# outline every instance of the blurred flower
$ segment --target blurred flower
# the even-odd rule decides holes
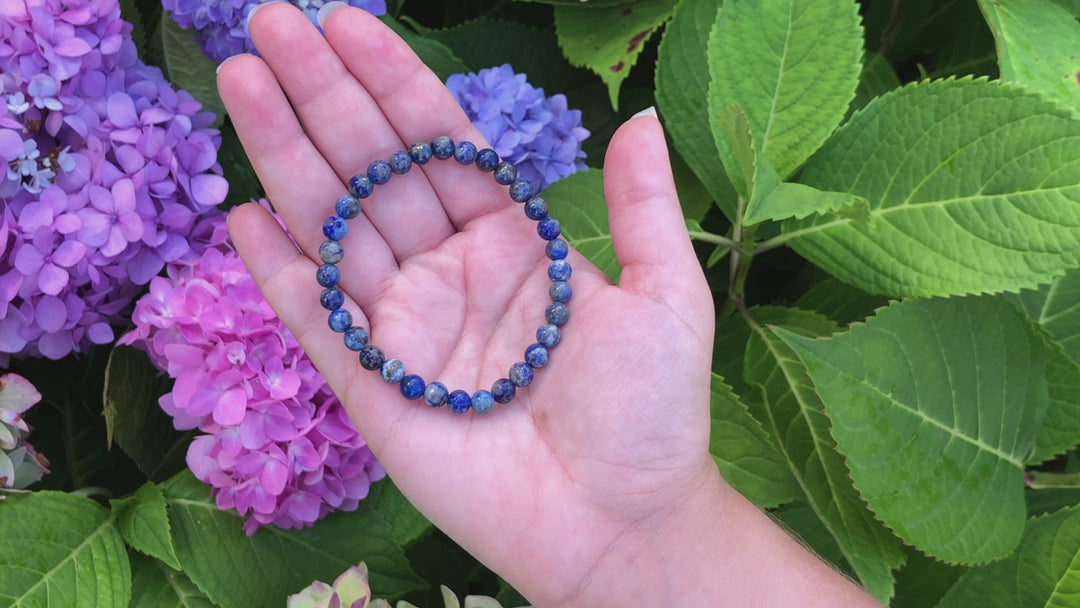
[[[372,599],[368,578],[368,572],[366,564],[362,563],[358,566],[352,566],[339,576],[334,582],[332,586],[317,580],[299,593],[289,596],[287,608],[367,608]]]
[[[218,63],[233,55],[255,51],[247,27],[247,16],[253,6],[260,4],[263,0],[162,0],[163,5],[182,28],[198,30],[194,38],[209,58]],[[376,16],[386,14],[386,0],[348,0],[349,5],[361,8]],[[328,0],[290,0],[315,23],[318,11]]]
[[[303,527],[335,510],[353,510],[367,494],[370,483],[384,476],[383,470],[349,420],[345,410],[293,336],[273,312],[237,254],[228,245],[223,213],[207,218],[195,231],[206,249],[200,258],[168,264],[166,277],[152,278],[148,293],[137,301],[133,317],[135,329],[120,339],[120,344],[137,344],[146,349],[154,363],[176,380],[173,390],[160,399],[161,408],[173,417],[177,430],[197,428],[210,434],[195,438],[188,451],[187,464],[199,479],[212,485],[218,508],[235,509],[248,517],[245,527],[249,534],[268,522],[284,528]]]
[[[561,178],[586,168],[581,143],[591,134],[582,126],[580,110],[568,110],[566,97],[561,94],[545,97],[543,89],[531,87],[524,74],[515,74],[508,63],[475,73],[451,75],[445,84],[473,123],[501,158],[516,165],[519,176],[529,181],[536,190],[542,189]]]
[[[10,373],[0,376],[0,489],[8,488],[22,489],[39,480],[48,470],[48,460],[36,453],[33,447],[25,440],[31,429],[22,418],[22,414],[33,405],[40,401],[41,395],[29,381],[17,374]]]
[[[158,69],[141,63],[130,37],[132,26],[121,19],[118,0],[15,0],[3,2],[0,17],[0,156],[5,164],[0,172],[0,339],[0,366],[11,357],[42,356],[54,359],[114,340],[112,325],[124,321],[122,313],[142,287],[169,262],[193,254],[188,237],[199,217],[223,201],[228,186],[216,161],[220,137],[210,126],[215,118],[186,92],[174,90]]]

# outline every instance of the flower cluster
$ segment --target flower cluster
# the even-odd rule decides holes
[[[539,190],[558,180],[586,167],[581,144],[591,133],[582,126],[580,110],[568,110],[566,97],[560,93],[546,98],[542,88],[535,88],[528,83],[524,74],[515,74],[509,63],[475,73],[451,75],[445,84],[480,132],[502,158],[516,165],[519,177],[529,180],[535,190]]]
[[[170,13],[173,19],[184,29],[193,29],[197,31],[195,39],[209,58],[219,63],[232,55],[254,51],[254,47],[247,29],[247,16],[251,9],[264,0],[162,0],[163,5]],[[348,0],[349,5],[361,8],[377,16],[386,14],[386,0]],[[290,0],[315,23],[318,11],[328,0]]]
[[[199,217],[223,201],[228,187],[216,159],[220,136],[211,126],[214,114],[200,112],[201,105],[186,92],[174,90],[158,69],[141,63],[130,35],[133,26],[121,19],[118,0],[9,0],[0,9],[0,205],[0,366],[12,356],[43,356],[54,359],[114,340],[112,325],[123,321],[121,314],[144,284],[168,263],[190,254],[189,234]]]
[[[40,401],[41,395],[29,381],[19,375],[8,373],[0,377],[0,489],[9,488],[22,489],[37,481],[47,472],[48,461],[36,452],[25,440],[31,429],[20,416],[30,407]]]
[[[209,246],[198,260],[167,265],[167,277],[153,278],[149,292],[136,303],[133,320],[137,328],[121,338],[120,343],[137,343],[147,350],[155,364],[176,380],[173,390],[161,398],[160,406],[173,417],[178,430],[198,428],[210,434],[195,438],[187,454],[188,465],[199,479],[213,486],[218,508],[234,508],[249,517],[244,526],[249,534],[265,523],[287,528],[307,526],[334,510],[353,510],[367,494],[370,483],[384,476],[383,470],[349,420],[343,407],[292,335],[271,309],[236,253],[228,247],[223,217],[216,217],[202,232]]]

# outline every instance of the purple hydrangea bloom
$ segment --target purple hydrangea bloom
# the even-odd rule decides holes
[[[540,190],[561,178],[586,168],[581,143],[591,134],[582,126],[580,110],[568,110],[566,97],[560,93],[546,98],[543,89],[530,86],[524,74],[515,74],[509,63],[475,73],[451,75],[445,84],[473,123],[501,158],[516,165],[519,176],[529,181],[535,190]]]
[[[0,158],[4,160],[0,180],[0,366],[11,357],[40,356],[56,359],[115,339],[111,325],[125,322],[122,313],[143,286],[169,262],[193,254],[189,236],[199,217],[223,201],[228,187],[216,159],[220,135],[210,127],[214,120],[189,93],[174,90],[158,69],[141,63],[130,37],[132,26],[121,19],[118,0],[13,0],[0,5]]]
[[[217,63],[235,54],[252,52],[254,47],[247,29],[247,16],[253,6],[260,4],[263,0],[162,0],[163,5],[182,28],[197,30],[195,39],[208,57]],[[386,14],[386,0],[348,0],[349,5],[363,9],[376,16]],[[318,11],[328,0],[289,0],[299,8],[315,23]]]
[[[293,336],[272,311],[236,253],[228,245],[223,213],[199,225],[199,237],[208,247],[199,259],[168,264],[166,277],[154,277],[148,293],[137,301],[133,317],[136,329],[119,339],[122,344],[134,343],[146,349],[154,363],[176,380],[172,391],[161,398],[160,404],[180,430],[197,428],[208,433],[193,440],[187,455],[188,466],[200,480],[212,485],[218,508],[234,508],[248,518],[244,525],[249,535],[266,523],[285,528],[304,527],[335,510],[353,510],[367,494],[370,483],[384,476],[384,471],[348,419],[346,411]]]

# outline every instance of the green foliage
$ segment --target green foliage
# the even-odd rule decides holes
[[[214,604],[203,594],[195,586],[185,575],[170,568],[159,561],[137,554],[131,554],[132,595],[130,606],[141,608],[215,608]]]
[[[198,44],[193,40],[191,32],[184,30],[163,10],[159,21],[164,62],[163,69],[167,78],[176,86],[186,90],[202,103],[204,110],[212,112],[216,115],[215,126],[221,125],[225,115],[225,108],[217,91],[216,80],[216,65],[203,54]]]
[[[562,236],[573,247],[584,255],[614,281],[618,281],[621,271],[613,246],[603,191],[603,172],[599,168],[576,173],[553,184],[544,191],[544,198],[548,202],[551,215],[560,219],[562,230]]]
[[[181,569],[173,544],[165,499],[159,487],[152,482],[148,482],[131,496],[120,500],[113,500],[111,504],[117,525],[124,539],[129,545],[148,556],[156,558],[175,570]]]

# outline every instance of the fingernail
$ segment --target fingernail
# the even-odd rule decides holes
[[[644,116],[650,116],[656,118],[657,114],[655,106],[651,106],[634,114],[631,119]]]
[[[251,21],[256,12],[261,9],[268,5],[273,3],[274,0],[270,0],[253,6],[249,11],[246,18],[245,28],[249,30]]]
[[[238,53],[240,54],[230,56],[226,58],[221,62],[218,65],[216,69],[216,73],[220,73],[224,65],[236,57],[246,53]]]
[[[347,5],[345,2],[337,1],[333,1],[325,4],[320,8],[317,14],[317,21],[320,27],[321,28],[325,28],[325,24],[330,14],[336,10]]]

